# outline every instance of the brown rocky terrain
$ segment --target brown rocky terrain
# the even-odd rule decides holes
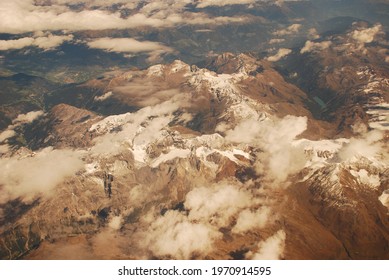
[[[309,105],[313,96],[289,81],[267,61],[249,54],[233,55],[229,53],[213,58],[204,69],[178,61],[165,65],[156,65],[144,70],[134,70],[112,77],[93,80],[64,92],[61,100],[44,115],[19,129],[27,141],[26,147],[13,146],[2,157],[4,166],[28,166],[20,173],[2,173],[4,177],[0,182],[1,199],[0,226],[0,259],[247,259],[254,258],[309,259],[388,259],[389,230],[388,209],[380,199],[388,187],[387,139],[371,117],[372,97],[380,97],[380,104],[387,102],[385,71],[355,73],[347,67],[338,75],[335,54],[319,55],[315,58],[333,66],[332,70],[321,72],[318,84],[338,94],[333,102],[341,102],[332,112],[337,117],[317,119]],[[39,183],[34,194],[23,192],[23,180],[14,180],[32,168],[35,159],[41,164],[49,159],[57,172],[49,176],[48,172],[33,174],[28,179],[41,176],[48,180]],[[116,103],[126,104],[115,114],[104,115],[93,112],[91,108],[101,109]],[[111,198],[104,189],[104,178],[107,173],[114,174]],[[381,79],[370,98],[363,96],[377,79]],[[357,133],[351,129],[356,124],[365,126],[365,130]],[[55,177],[50,186],[42,187],[51,179]],[[63,152],[67,157],[58,157],[57,152]],[[70,105],[61,103],[71,99]],[[132,107],[126,113],[120,110]]]

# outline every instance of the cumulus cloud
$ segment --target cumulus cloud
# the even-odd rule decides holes
[[[361,169],[358,171],[351,170],[350,172],[359,182],[360,183],[365,185],[376,189],[380,186],[381,182],[380,181],[380,177],[377,175],[371,174],[370,175],[368,171],[364,169]]]
[[[190,259],[194,254],[203,255],[211,251],[214,240],[221,238],[222,234],[215,229],[205,224],[193,222],[188,219],[189,218],[177,211],[168,211],[165,215],[158,218],[148,226],[144,239],[142,239],[142,246],[152,251],[153,254],[159,257],[169,256],[178,259]]]
[[[295,2],[306,1],[310,1],[308,0],[273,0],[275,5],[282,7],[284,7],[282,6],[286,3],[284,2]]]
[[[271,212],[269,207],[264,206],[258,209],[253,211],[253,210],[246,209],[239,213],[239,215],[237,219],[236,224],[232,229],[233,234],[234,233],[244,233],[252,229],[259,228],[264,228],[267,224],[269,220]]]
[[[182,95],[178,89],[167,89],[165,90],[161,89],[160,85],[151,84],[151,83],[141,79],[139,80],[133,80],[127,84],[116,87],[113,89],[117,95],[123,98],[127,99],[131,98],[131,103],[137,106],[143,107],[148,106],[153,106],[174,98],[176,96]]]
[[[310,28],[308,31],[308,39],[313,40],[319,39],[320,37],[320,36],[315,28]]]
[[[36,195],[48,195],[55,187],[66,179],[66,177],[74,175],[79,170],[83,167],[83,163],[81,159],[81,154],[70,150],[54,150],[51,148],[47,148],[28,157],[6,157],[0,158],[0,164],[2,167],[0,170],[0,186],[2,186],[0,201],[2,202],[20,197],[27,200],[32,198]],[[55,168],[52,167],[55,162]]]
[[[121,18],[119,14],[115,13],[111,13],[103,10],[86,10],[79,12],[75,12],[68,9],[64,6],[36,6],[32,0],[18,0],[20,1],[5,0],[4,6],[0,11],[0,15],[2,19],[0,23],[0,31],[7,33],[21,33],[45,30],[97,30],[119,28],[129,28],[142,25],[153,25],[158,26],[164,24],[160,20],[148,19],[144,16],[139,14],[134,15],[126,19]]]
[[[134,153],[135,159],[142,162],[145,155],[143,147],[155,139],[160,136],[161,130],[166,127],[174,119],[172,113],[180,108],[180,101],[176,100],[170,100],[153,106],[145,107],[134,113],[129,113],[118,116],[110,116],[100,122],[93,125],[90,130],[105,134],[95,138],[94,141],[95,145],[91,149],[92,154],[107,154],[114,155],[120,152],[124,147],[126,149],[131,148]],[[120,128],[120,130],[112,133],[106,133],[115,128]]]
[[[108,52],[113,52],[134,54],[139,53],[147,53],[149,56],[148,60],[151,62],[158,62],[163,54],[170,53],[174,51],[173,49],[166,46],[162,44],[157,42],[145,41],[140,41],[130,38],[100,38],[87,42],[87,45],[91,48],[104,50]]]
[[[377,34],[382,33],[382,25],[378,24],[373,27],[359,30],[354,30],[351,35],[353,39],[357,41],[362,44],[369,43],[373,42]]]
[[[285,245],[286,235],[284,231],[283,230],[279,230],[278,232],[264,241],[261,241],[258,245],[258,250],[255,252],[250,252],[246,254],[246,258],[248,258],[254,260],[277,260],[283,257],[283,253]]]
[[[196,7],[199,8],[204,8],[210,6],[217,6],[236,5],[240,5],[255,4],[256,2],[256,0],[200,0],[197,5]]]
[[[26,37],[18,39],[12,40],[0,40],[0,50],[4,51],[12,49],[22,49],[28,47],[36,47],[41,49],[48,50],[54,49],[63,44],[64,42],[73,40],[73,35],[63,35],[59,36],[50,34],[48,36],[40,37]]]
[[[376,130],[371,130],[373,131],[368,132],[360,137],[356,138],[351,138],[349,142],[343,147],[339,153],[340,158],[344,161],[347,161],[359,158],[360,157],[372,158],[379,157],[385,150],[381,141],[384,137],[384,133],[380,131]],[[385,152],[383,157],[387,156],[387,152]]]
[[[33,122],[35,120],[41,116],[44,115],[44,111],[32,111],[25,114],[20,114],[13,120],[11,125],[8,126],[6,130],[1,133],[0,134],[0,143],[5,142],[10,138],[16,136],[16,132],[15,129],[19,126],[24,124]]]
[[[13,129],[9,129],[8,127],[8,129],[4,131],[1,133],[0,134],[0,143],[3,142],[8,139],[15,136],[16,134],[16,133]]]
[[[4,145],[0,145],[0,154],[4,154],[8,152],[9,152],[10,148],[10,146],[6,144]]]
[[[13,124],[19,123],[30,123],[32,122],[41,116],[45,114],[44,113],[43,111],[31,111],[25,114],[19,114],[16,119],[13,120]]]
[[[21,49],[33,45],[34,39],[32,38],[20,38],[22,39],[10,40],[0,40],[0,50],[5,51],[3,50],[16,49]]]
[[[203,187],[197,188],[188,193],[186,197],[185,206],[189,211],[189,219],[194,220],[205,220],[212,224],[216,225],[220,227],[228,225],[231,217],[241,210],[252,205],[252,198],[249,191],[239,186],[227,184],[218,184],[211,187]]]
[[[161,44],[157,42],[145,41],[138,41],[132,38],[100,38],[91,41],[86,44],[91,48],[102,49],[111,52],[137,53],[148,52],[153,52],[157,51],[164,52],[172,52],[172,49]]]
[[[270,40],[269,43],[270,44],[277,44],[285,42],[285,39],[278,39],[274,38]]]
[[[73,40],[73,35],[66,35],[58,36],[50,34],[50,35],[43,37],[38,37],[34,39],[34,41],[33,45],[38,47],[39,48],[47,50],[56,48],[57,47],[63,44],[64,42]]]
[[[50,2],[53,6],[53,4],[59,5],[70,4],[83,4],[89,6],[93,6],[104,7],[120,4],[125,4],[129,1],[125,0],[50,0]],[[138,3],[141,2],[138,0],[136,1],[132,1]],[[35,2],[38,2],[39,4],[39,0]],[[43,3],[44,3],[42,0],[40,1]]]
[[[108,227],[113,230],[120,230],[121,227],[123,222],[123,218],[120,216],[115,216],[111,218],[108,224]]]
[[[386,191],[382,191],[384,192],[380,195],[379,200],[382,204],[383,205],[388,208],[389,211],[389,190],[384,190]]]
[[[247,119],[242,121],[233,129],[226,132],[226,140],[237,143],[246,143],[261,148],[263,152],[257,155],[259,159],[256,166],[259,172],[263,172],[268,176],[277,182],[285,181],[289,175],[294,173],[301,169],[305,164],[306,160],[302,149],[298,147],[294,147],[292,144],[296,137],[306,130],[307,126],[307,117],[286,116],[282,119],[267,120],[260,122],[255,119]]]
[[[173,1],[173,5],[169,5],[170,2],[158,1],[154,4],[150,3],[144,6],[153,5],[163,10],[156,9],[149,13],[145,10],[136,12],[125,18],[121,16],[120,9],[129,7],[135,8],[140,1],[133,3],[127,3],[123,1],[108,1],[109,6],[100,1],[76,1],[78,2],[89,3],[86,10],[79,11],[75,11],[69,8],[68,4],[73,3],[70,1],[55,1],[55,5],[47,5],[31,0],[3,0],[0,12],[0,32],[5,33],[17,34],[38,31],[49,31],[68,30],[72,31],[89,30],[124,29],[142,27],[146,26],[153,27],[170,27],[180,24],[206,25],[207,24],[224,24],[228,22],[240,22],[244,19],[236,17],[210,17],[203,13],[197,13],[186,11],[185,6],[187,2],[181,4],[177,1]],[[100,8],[110,6],[115,3],[119,3],[124,4],[117,10],[113,12],[109,9]],[[96,2],[97,6],[93,6]]]
[[[155,256],[163,258],[187,259],[204,256],[214,250],[215,242],[223,237],[219,229],[223,227],[227,228],[231,226],[236,219],[237,222],[231,230],[234,233],[243,233],[253,228],[257,227],[261,228],[268,222],[270,215],[270,208],[266,206],[259,207],[263,201],[259,198],[255,196],[248,186],[235,182],[223,182],[206,186],[194,187],[186,196],[184,203],[185,211],[174,211],[170,210],[162,215],[156,209],[152,210],[141,218],[142,230],[138,231],[139,246],[144,250]]]
[[[267,58],[268,61],[274,62],[278,61],[283,58],[290,54],[292,51],[292,50],[284,48],[279,49],[278,51],[275,55],[268,57]]]
[[[108,91],[110,92],[107,92],[104,94],[103,95],[94,97],[94,100],[97,101],[103,101],[108,99],[113,95],[112,91]]]
[[[319,51],[329,48],[331,45],[332,44],[331,41],[314,42],[307,40],[303,48],[301,49],[300,53],[303,54],[303,53]]]
[[[274,35],[281,36],[289,35],[293,34],[298,33],[302,26],[301,24],[293,24],[288,27],[284,29],[283,29],[273,32]]]

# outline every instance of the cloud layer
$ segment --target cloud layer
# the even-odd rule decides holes
[[[22,49],[26,47],[31,47],[31,46],[46,50],[54,49],[59,46],[63,44],[64,42],[73,40],[73,35],[63,35],[59,36],[50,34],[46,36],[34,37],[24,37],[19,39],[11,40],[0,40],[0,51],[15,49]]]
[[[330,47],[332,43],[331,42],[331,41],[313,42],[309,40],[308,39],[303,47],[300,52],[301,54],[309,52],[312,52],[324,50]]]
[[[198,8],[204,8],[210,6],[219,6],[234,5],[238,5],[255,4],[256,2],[256,0],[200,0],[198,4],[197,5]]]
[[[48,148],[30,156],[21,158],[13,157],[10,158],[4,157],[0,159],[0,164],[2,167],[0,170],[0,185],[6,190],[1,192],[0,202],[6,202],[7,200],[22,197],[27,200],[33,198],[37,195],[42,194],[48,195],[56,186],[69,176],[73,176],[79,170],[83,167],[83,162],[79,153],[69,150],[55,150]],[[55,162],[55,168],[52,167]]]
[[[258,246],[258,250],[255,252],[250,252],[245,256],[253,260],[277,260],[281,258],[282,258],[285,245],[286,235],[284,231],[282,229],[275,233],[275,234],[264,241],[259,242]]]
[[[97,39],[87,42],[87,44],[90,48],[99,49],[110,52],[127,53],[146,53],[150,56],[149,60],[156,61],[160,56],[160,55],[173,52],[173,49],[163,45],[163,44],[157,42],[145,41],[140,41],[130,38],[110,38],[106,37]]]
[[[0,32],[5,33],[17,34],[29,32],[42,31],[51,31],[68,30],[72,31],[89,30],[124,29],[148,26],[157,28],[162,27],[170,27],[180,24],[192,24],[196,25],[219,24],[223,24],[229,22],[239,22],[244,19],[236,17],[210,17],[203,13],[195,13],[186,11],[185,6],[190,2],[186,1],[181,2],[173,1],[158,1],[150,2],[144,5],[144,1],[136,1],[132,3],[128,3],[124,1],[89,1],[52,1],[53,5],[44,5],[44,2],[36,2],[32,0],[3,0],[0,10]],[[127,17],[122,17],[120,13],[120,9],[134,9],[141,4],[143,5],[141,9]],[[81,11],[72,10],[67,4],[86,3],[86,9]],[[114,12],[104,8],[113,4],[120,4],[118,11]]]
[[[267,58],[268,61],[274,62],[278,61],[283,58],[290,54],[292,51],[292,50],[284,48],[279,49],[278,51],[275,55],[268,57]]]
[[[378,24],[373,27],[358,30],[354,30],[351,35],[353,39],[357,41],[362,44],[374,42],[375,36],[381,33],[382,33],[382,25]]]
[[[247,119],[238,124],[234,129],[226,133],[226,140],[238,143],[246,143],[260,148],[264,151],[257,155],[259,159],[256,164],[257,169],[260,173],[264,173],[277,182],[282,182],[286,180],[289,175],[301,169],[305,164],[305,157],[302,148],[294,147],[292,144],[296,137],[306,130],[307,126],[307,117],[286,116],[282,119],[266,120],[258,123],[257,119]]]
[[[272,33],[275,35],[279,36],[283,36],[290,35],[298,33],[302,26],[301,24],[293,24],[284,29],[278,30]]]

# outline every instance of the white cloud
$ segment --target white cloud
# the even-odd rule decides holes
[[[351,35],[352,35],[352,38],[360,43],[364,44],[366,43],[370,43],[374,41],[376,35],[382,33],[382,25],[378,24],[373,27],[359,30],[354,30]]]
[[[8,139],[15,136],[16,134],[16,132],[12,129],[8,129],[6,130],[1,133],[0,134],[0,143],[3,142]]]
[[[356,159],[360,157],[364,157],[372,159],[382,154],[385,150],[381,141],[384,137],[384,133],[380,131],[376,130],[372,130],[358,138],[351,138],[348,144],[345,145],[339,153],[340,158],[345,161]]]
[[[88,6],[92,6],[105,7],[110,6],[116,4],[125,4],[129,1],[127,0],[50,0],[50,2],[53,6],[53,4],[59,5],[70,4],[84,4]],[[137,0],[132,2],[134,2],[140,3],[139,2],[141,1]]]
[[[324,50],[330,47],[332,43],[331,42],[331,41],[313,42],[308,40],[303,47],[300,52],[301,54],[309,52],[319,51]]]
[[[254,260],[277,260],[283,257],[283,253],[285,245],[286,235],[284,231],[283,230],[279,230],[278,232],[264,241],[261,241],[258,245],[258,251],[256,252],[250,252],[246,254],[246,257],[251,259]]]
[[[22,39],[10,40],[0,40],[0,50],[5,51],[3,50],[16,49],[21,49],[33,45],[34,39],[32,38],[20,38]]]
[[[286,116],[282,119],[267,120],[259,122],[255,119],[248,119],[244,120],[233,129],[226,132],[226,140],[236,143],[246,143],[260,148],[264,152],[257,154],[258,160],[256,163],[257,171],[263,173],[271,179],[278,183],[286,180],[289,175],[294,173],[303,168],[306,162],[304,151],[300,148],[292,145],[294,139],[307,129],[307,117]]]
[[[269,43],[270,44],[277,44],[285,42],[285,39],[276,39],[274,38],[270,40]]]
[[[34,39],[34,41],[33,45],[38,47],[39,48],[47,50],[56,48],[57,47],[63,44],[64,42],[73,40],[73,35],[66,35],[58,36],[50,34],[46,37],[38,37]]]
[[[293,34],[298,33],[302,26],[301,24],[293,24],[288,27],[284,29],[273,32],[274,35],[281,36],[289,35]]]
[[[10,148],[10,146],[8,145],[0,145],[0,154],[4,154],[8,152],[9,152]]]
[[[31,47],[31,46],[47,50],[53,49],[61,45],[66,41],[70,41],[73,40],[73,36],[71,35],[56,36],[56,35],[49,34],[48,36],[42,37],[35,37],[37,38],[30,37],[26,37],[18,39],[12,40],[0,40],[0,50],[21,49],[27,47]]]
[[[95,130],[101,132],[105,132],[103,136],[97,137],[93,140],[95,144],[91,149],[92,154],[114,155],[118,153],[123,149],[127,149],[130,147],[133,151],[135,157],[139,156],[136,160],[141,160],[142,155],[144,152],[143,148],[152,141],[159,137],[162,129],[166,127],[172,121],[173,117],[172,113],[180,108],[180,101],[173,99],[153,106],[145,107],[134,113],[128,113],[121,116],[110,116],[100,122],[93,125],[90,129],[91,131]],[[115,127],[121,127],[120,132],[107,133],[106,132]]]
[[[351,170],[350,172],[360,183],[373,188],[377,189],[380,185],[381,184],[380,177],[377,175],[373,174],[369,174],[369,172],[365,169],[361,169],[358,171]]]
[[[271,0],[269,1],[273,1],[275,5],[282,7],[283,7],[285,2],[298,2],[307,1],[311,1],[309,0]]]
[[[240,5],[255,4],[256,2],[256,0],[199,0],[197,6],[195,7],[200,8],[204,8],[210,6],[217,6],[236,5]]]
[[[258,209],[253,211],[248,209],[246,209],[239,213],[236,224],[232,229],[233,234],[234,233],[243,233],[256,228],[264,228],[268,222],[270,217],[271,212],[269,207],[262,207]]]
[[[87,10],[77,11],[71,10],[66,4],[70,1],[56,1],[57,5],[38,5],[32,0],[2,0],[2,6],[0,9],[0,32],[16,34],[38,31],[49,31],[68,30],[72,31],[89,30],[124,29],[148,26],[153,27],[170,27],[180,24],[207,25],[208,24],[223,24],[229,22],[240,22],[244,19],[237,17],[210,17],[203,13],[195,13],[184,10],[186,2],[180,4],[173,1],[173,5],[168,5],[163,1],[153,4],[164,10],[151,10],[140,11],[125,18],[122,17],[119,11],[112,12],[108,9],[99,8],[94,7],[94,2],[99,3],[100,7],[107,7],[100,1],[80,1],[90,3]],[[123,3],[123,1],[109,1],[110,4],[118,2]],[[122,7],[128,5],[135,7],[134,3],[128,3]]]
[[[115,216],[111,218],[108,224],[108,227],[113,230],[120,230],[121,227],[123,222],[123,218],[120,216]]]
[[[144,237],[141,241],[141,246],[152,251],[153,254],[159,257],[170,256],[176,259],[190,259],[195,254],[200,255],[204,255],[212,250],[214,240],[221,238],[222,234],[215,229],[205,224],[190,221],[185,215],[177,211],[169,211],[165,213],[165,215],[157,218],[147,227],[147,231],[143,233]]]
[[[41,116],[45,114],[44,113],[43,111],[31,111],[25,114],[19,114],[16,119],[13,120],[13,124],[18,123],[30,123],[32,122]]]
[[[268,57],[267,58],[268,61],[274,62],[278,61],[283,58],[290,54],[292,51],[292,50],[284,48],[279,49],[278,51],[275,55]]]
[[[252,192],[248,187],[238,183],[234,184],[229,182],[223,182],[204,187],[196,187],[187,194],[184,202],[184,206],[187,211],[182,212],[169,210],[162,217],[159,211],[153,210],[141,218],[142,229],[138,233],[137,239],[140,247],[151,252],[153,256],[180,259],[189,259],[194,256],[201,257],[213,251],[215,247],[214,242],[222,238],[223,236],[220,231],[220,227],[228,227],[236,218],[239,221],[235,227],[234,233],[242,233],[255,227],[263,227],[267,222],[270,211],[268,207],[258,207],[260,200]],[[248,225],[251,221],[252,225]]]
[[[228,225],[231,217],[241,210],[253,204],[251,193],[239,186],[227,184],[218,184],[213,186],[196,188],[187,194],[185,202],[185,206],[189,211],[189,220],[204,220],[219,227]]]
[[[308,39],[313,40],[319,39],[320,37],[320,36],[315,28],[310,28],[308,31]]]
[[[100,96],[95,96],[94,99],[96,101],[102,101],[106,100],[112,96],[113,95],[112,91],[108,91],[110,92],[107,92],[104,94]]]
[[[386,190],[380,195],[379,200],[382,204],[384,206],[388,208],[389,211],[389,190]]]
[[[118,96],[122,96],[122,98],[131,98],[131,102],[136,106],[144,107],[147,106],[153,106],[161,103],[183,94],[177,89],[169,89],[163,90],[160,85],[151,83],[147,80],[140,79],[138,80],[133,80],[127,84],[116,87],[113,89]]]
[[[90,48],[101,49],[109,52],[130,53],[148,53],[150,56],[152,61],[158,60],[159,56],[163,54],[173,52],[173,49],[163,45],[163,44],[157,42],[145,41],[138,41],[134,39],[130,38],[99,38],[86,43]]]
[[[9,125],[6,130],[1,133],[0,134],[0,143],[5,141],[10,138],[15,136],[16,135],[15,128],[23,124],[30,123],[44,114],[44,112],[42,111],[32,111],[25,114],[20,114],[12,121],[12,125]]]
[[[0,170],[0,183],[3,187],[1,194],[0,201],[21,197],[28,200],[32,198],[36,195],[49,195],[52,190],[67,177],[73,175],[84,166],[81,158],[81,154],[70,150],[55,150],[47,148],[28,157],[8,157],[0,158],[0,164],[2,167]],[[55,168],[52,167],[55,162]]]

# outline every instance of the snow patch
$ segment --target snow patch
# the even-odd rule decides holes
[[[147,73],[148,76],[157,76],[159,77],[163,75],[164,66],[160,64],[156,64],[158,65],[154,65],[148,68]]]
[[[171,149],[167,154],[163,154],[151,163],[151,167],[154,168],[158,167],[160,164],[174,159],[177,158],[186,158],[190,155],[191,151],[187,149]]]
[[[351,170],[350,172],[356,179],[357,177],[358,182],[365,185],[375,188],[375,189],[379,187],[381,183],[380,184],[380,179],[378,175],[370,175],[368,171],[365,169],[361,169],[358,171]]]
[[[125,113],[125,114],[116,115],[112,115],[107,117],[100,121],[92,125],[89,129],[90,132],[95,131],[99,133],[101,133],[109,131],[126,123],[129,119],[129,117],[133,114],[129,113]]]
[[[332,140],[325,140],[313,141],[305,139],[301,139],[293,141],[292,144],[295,147],[299,147],[303,149],[307,160],[305,167],[317,168],[323,166],[323,164],[334,158],[338,151],[340,151],[344,144],[348,143],[350,140],[343,138]]]
[[[96,162],[91,162],[93,163],[85,164],[85,173],[88,174],[92,174],[99,170],[99,164]]]
[[[389,130],[389,103],[377,103],[379,104],[370,105],[368,108],[367,114],[370,116],[369,125],[372,128],[385,131],[385,130]]]
[[[109,221],[108,226],[110,229],[115,230],[120,230],[121,226],[122,226],[123,218],[120,216],[116,216],[114,217]]]
[[[379,198],[379,200],[383,205],[389,209],[389,190],[385,190],[381,195]]]
[[[183,70],[188,71],[190,71],[190,66],[187,64],[179,60],[175,60],[172,64],[170,70],[171,73],[175,73]]]

